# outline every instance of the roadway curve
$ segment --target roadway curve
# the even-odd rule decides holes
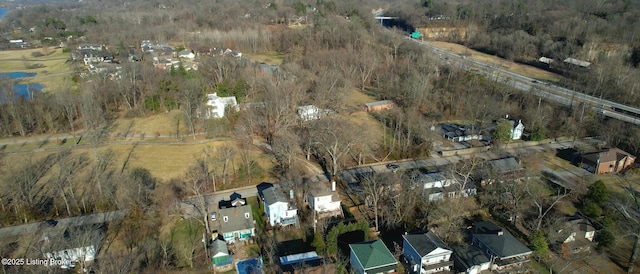
[[[469,59],[456,53],[450,52],[425,43],[421,41],[405,37],[405,39],[412,41],[428,48],[436,53],[447,57],[447,63],[457,66],[466,70],[472,70],[485,75],[494,80],[501,81],[510,85],[519,90],[526,92],[530,92],[535,95],[565,105],[571,105],[579,103],[584,103],[590,109],[608,117],[635,124],[640,126],[640,119],[633,116],[618,112],[610,111],[614,109],[620,109],[634,113],[640,117],[640,109],[635,107],[625,105],[602,99],[571,90],[548,83],[539,82],[535,79],[519,74],[499,68],[493,67],[492,65]]]

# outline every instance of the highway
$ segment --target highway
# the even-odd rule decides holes
[[[640,125],[640,109],[635,107],[629,106],[598,98],[579,92],[548,83],[543,83],[529,77],[515,73],[484,63],[467,58],[458,54],[441,49],[418,40],[405,37],[405,39],[412,41],[428,48],[443,57],[448,64],[454,65],[463,69],[477,72],[486,75],[490,79],[502,82],[524,92],[530,92],[535,95],[561,104],[568,105],[583,103],[591,110],[599,113],[605,116],[633,124]],[[631,113],[635,113],[637,117],[623,113],[614,111],[614,109],[623,110]]]

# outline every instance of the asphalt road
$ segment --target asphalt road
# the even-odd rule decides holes
[[[548,83],[543,83],[532,78],[495,67],[489,64],[484,63],[467,58],[456,53],[451,52],[432,46],[421,41],[406,37],[405,39],[415,42],[428,48],[442,56],[446,56],[447,63],[468,70],[473,70],[488,76],[491,79],[501,81],[511,85],[516,89],[527,92],[532,92],[533,94],[555,102],[567,105],[577,104],[579,102],[587,104],[589,109],[609,117],[638,125],[640,125],[640,119],[619,112],[609,111],[613,108],[622,109],[640,115],[640,109],[632,106],[625,105],[591,96],[586,94],[565,88]]]
[[[114,211],[81,216],[55,220],[58,222],[55,227],[57,229],[76,226],[94,224],[99,224],[121,219],[127,214],[127,210],[122,210],[118,211]],[[21,235],[33,234],[47,227],[41,222],[33,223],[15,226],[0,228],[0,238],[20,236]]]

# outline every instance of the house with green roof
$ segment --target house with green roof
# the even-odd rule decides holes
[[[472,235],[472,244],[482,250],[490,260],[492,268],[500,270],[509,267],[519,265],[528,261],[529,261],[532,250],[527,247],[507,231],[491,222],[476,222],[474,225],[474,229]]]
[[[350,255],[351,273],[364,274],[389,273],[396,273],[397,269],[397,261],[389,250],[381,240],[372,241],[352,244],[349,245],[350,251]]]

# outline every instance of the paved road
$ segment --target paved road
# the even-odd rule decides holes
[[[532,154],[542,152],[553,151],[573,146],[571,141],[560,142],[512,149],[508,149],[501,151],[490,151],[473,154],[443,157],[434,153],[430,159],[410,160],[392,162],[399,165],[399,169],[411,169],[429,167],[433,167],[436,171],[445,166],[452,164],[471,157],[479,157],[486,160],[502,158],[506,155],[513,155]],[[339,172],[338,176],[345,180],[348,183],[357,183],[359,176],[367,176],[368,174],[390,172],[389,168],[386,168],[386,164],[391,162],[384,162],[370,165],[345,169]]]
[[[571,105],[580,102],[587,104],[589,110],[593,110],[605,116],[635,124],[640,126],[640,119],[623,113],[611,111],[614,108],[620,109],[634,113],[640,116],[640,109],[632,106],[625,105],[591,96],[586,94],[551,84],[552,83],[542,83],[532,78],[492,66],[492,65],[469,59],[456,53],[450,52],[425,43],[421,41],[405,37],[406,39],[422,45],[428,48],[442,56],[446,56],[447,63],[460,67],[466,70],[471,70],[476,71],[488,76],[491,79],[501,81],[511,85],[515,88],[527,92],[531,92],[535,95],[566,105]]]
[[[109,222],[115,220],[123,219],[127,213],[126,209],[118,211],[114,211],[103,213],[99,213],[88,215],[59,219],[55,229],[60,229],[68,227],[92,224],[99,224]],[[33,223],[15,226],[0,228],[0,238],[20,236],[18,235],[34,234],[44,227],[42,221],[37,223]]]

